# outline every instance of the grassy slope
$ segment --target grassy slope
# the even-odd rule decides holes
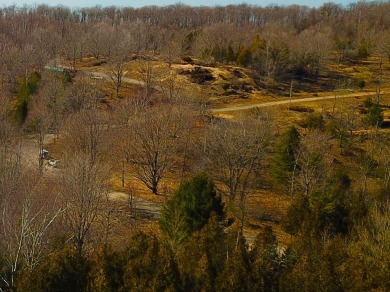
[[[248,70],[232,66],[208,67],[203,68],[210,71],[215,80],[199,84],[189,81],[188,75],[178,74],[184,70],[194,70],[194,66],[187,64],[174,64],[172,68],[177,74],[177,83],[188,92],[196,92],[203,97],[207,95],[212,107],[225,107],[278,100],[289,96],[290,82],[278,83],[261,88],[257,87]],[[326,67],[316,84],[307,80],[294,80],[293,89],[293,98],[334,95],[337,88],[337,94],[351,92],[352,81],[347,84],[346,80],[354,80],[363,79],[366,83],[364,92],[376,91],[375,78],[379,77],[379,62],[376,58],[354,64],[331,64]],[[290,237],[281,230],[280,222],[288,207],[290,198],[279,191],[273,189],[266,183],[262,185],[260,181],[260,189],[252,191],[248,199],[248,214],[247,235],[254,236],[263,223],[273,225],[280,242],[289,243]],[[307,113],[296,111],[289,111],[286,105],[265,109],[273,115],[276,126],[275,138],[290,125],[294,124],[304,117]],[[308,107],[316,113],[333,112],[334,100],[327,101],[300,103],[301,107]],[[333,150],[335,158],[348,167],[352,173],[358,173],[358,167],[355,160],[357,156],[342,156],[336,145]],[[138,195],[148,199],[162,202],[164,198],[157,198],[140,184],[128,176],[126,180],[132,185]],[[154,61],[155,83],[163,82],[170,70],[165,64]],[[385,62],[382,66],[381,81],[382,92],[387,92],[389,87],[390,71],[390,62]],[[94,60],[88,59],[78,65],[81,70],[108,72],[106,64],[99,66],[93,66]],[[138,61],[133,61],[126,64],[126,77],[141,79]],[[360,106],[365,98],[349,98],[344,100],[336,101],[336,111],[352,104]],[[178,185],[177,174],[173,173],[163,182],[171,192]],[[126,84],[121,92],[122,96],[132,96],[141,88],[138,86]],[[113,187],[118,190],[125,191],[120,184],[120,169],[116,169],[116,173],[113,177]],[[355,140],[358,143],[356,147],[364,149],[368,147],[367,142],[359,140],[360,135],[357,131]],[[383,95],[381,103],[385,105],[389,103],[390,97],[387,93]],[[240,112],[225,114],[219,114],[220,117],[233,118]],[[390,108],[385,108],[384,114],[385,118],[390,118]],[[109,92],[107,97],[109,103],[115,103],[115,100]],[[102,81],[104,89],[110,92],[107,81]],[[147,223],[148,228],[155,228],[155,222]],[[263,178],[264,182],[269,181],[270,177],[265,174]],[[362,89],[353,88],[357,93]],[[337,82],[342,80],[346,82]]]

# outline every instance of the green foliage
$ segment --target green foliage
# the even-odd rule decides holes
[[[328,187],[324,190],[314,194],[309,197],[301,195],[296,196],[287,213],[286,220],[284,227],[287,232],[294,235],[300,233],[302,237],[309,236],[315,236],[320,239],[324,232],[334,235],[339,234],[345,235],[349,233],[352,228],[356,216],[353,221],[351,214],[355,207],[354,195],[350,190],[350,178],[345,174],[336,173],[328,182]]]
[[[389,228],[390,224],[390,207],[387,202],[387,206],[373,206],[367,215],[365,222],[360,223],[351,242],[348,247],[348,259],[344,262],[343,269],[344,274],[349,276],[342,278],[345,291],[366,291],[374,289],[378,291],[390,291],[390,260],[390,232]]]
[[[290,51],[289,47],[287,43],[283,41],[280,41],[275,43],[276,44],[270,47],[270,51],[271,57],[274,62],[280,66],[279,70],[278,74],[282,72],[287,69],[282,67],[288,64],[290,55]]]
[[[216,291],[251,291],[252,278],[251,277],[251,263],[245,239],[243,236],[242,231],[239,225],[236,224],[231,227],[229,232],[225,241],[225,245],[227,257],[222,269],[216,280]]]
[[[27,98],[18,102],[18,104],[16,110],[16,119],[18,123],[18,124],[22,125],[26,120],[28,114],[28,110],[29,102]]]
[[[85,291],[88,284],[88,275],[91,267],[89,262],[82,256],[73,250],[65,247],[63,250],[57,251],[50,255],[51,256],[33,271],[24,275],[18,284],[18,291],[62,291],[66,292],[71,291]]]
[[[41,78],[39,73],[35,72],[30,74],[26,80],[25,76],[20,78],[18,86],[17,99],[18,101],[15,114],[16,120],[20,125],[24,123],[27,117],[28,113],[28,109],[30,101],[30,96],[36,92],[38,87],[38,84]]]
[[[252,59],[250,63],[251,67],[255,69],[261,76],[266,78],[266,82],[271,81],[275,79],[281,79],[291,70],[290,49],[288,43],[279,40],[274,42],[267,41],[262,38],[261,40],[259,36],[255,36],[248,50]]]
[[[275,147],[275,153],[273,157],[272,166],[272,174],[275,182],[282,185],[287,186],[289,182],[289,177],[294,168],[295,164],[295,156],[299,146],[300,140],[300,135],[298,131],[295,127],[291,127],[283,134]]]
[[[213,181],[205,174],[199,174],[186,181],[182,182],[175,194],[168,201],[163,208],[159,223],[162,231],[172,245],[176,247],[180,246],[191,233],[202,228],[208,221],[213,211],[221,221],[224,217],[223,203],[220,196],[217,195]]]
[[[342,38],[336,37],[335,41],[335,45],[337,52],[338,50],[339,57],[338,55],[339,61],[345,61],[348,56],[349,58],[353,49],[353,43],[350,37]]]
[[[364,90],[363,89],[366,85],[366,83],[364,79],[358,78],[360,79],[356,79],[355,82],[355,86],[359,88],[360,90]]]
[[[214,57],[215,61],[220,62],[221,62],[223,57],[222,52],[222,51],[218,45],[215,45],[212,50],[211,52],[211,56]]]
[[[217,45],[215,45],[212,50],[211,52],[211,56],[213,57],[215,61],[220,63],[224,62],[228,62],[228,52],[225,48],[221,48]],[[231,59],[231,56],[230,57]]]
[[[365,59],[369,57],[371,53],[371,49],[372,45],[370,41],[364,38],[359,42],[358,49],[358,56],[359,58],[363,58]]]
[[[328,133],[338,140],[340,150],[343,151],[343,149],[347,142],[349,137],[349,132],[345,128],[341,121],[335,118],[331,118],[326,124],[325,128],[327,133]]]
[[[71,74],[69,70],[65,70],[62,72],[58,73],[58,77],[61,81],[64,86],[66,84],[72,82],[72,78],[73,79]]]
[[[318,114],[313,113],[306,115],[299,123],[300,126],[304,128],[314,129],[323,130],[325,125],[325,122],[323,117],[322,114]]]
[[[303,222],[307,221],[309,206],[308,198],[302,195],[297,195],[292,203],[289,207],[283,223],[283,229],[288,233],[292,235],[297,235],[299,232]]]
[[[184,39],[182,42],[182,50],[187,54],[191,54],[192,48],[196,39],[196,38],[199,33],[199,31],[193,31],[195,32],[191,32],[185,35]]]
[[[281,291],[344,291],[342,288],[342,265],[347,256],[346,252],[344,239],[337,237],[330,240],[326,239],[324,243],[312,240],[304,244],[298,243],[292,248],[291,255],[292,259],[286,268],[285,273],[281,279]]]
[[[242,47],[239,51],[237,55],[237,64],[242,66],[247,67],[251,64],[252,60],[252,56],[250,50],[244,47]]]
[[[382,125],[384,117],[383,115],[383,111],[381,107],[378,103],[373,102],[371,98],[367,98],[363,103],[366,110],[366,118],[365,120],[367,125],[378,127]]]
[[[220,224],[220,223],[214,213],[210,218],[208,222],[201,230],[195,231],[185,244],[184,244],[182,253],[178,254],[177,260],[181,276],[182,276],[182,287],[184,291],[215,291],[215,282],[219,273],[222,271],[226,258],[225,241],[226,235]]]
[[[124,272],[125,260],[122,254],[123,253],[115,252],[108,248],[103,248],[94,253],[91,258],[91,270],[89,276],[89,289],[92,291],[119,291],[123,284],[123,276]]]
[[[124,291],[174,291],[178,290],[179,278],[179,274],[172,253],[162,245],[160,243],[155,235],[138,232],[131,239],[126,254],[127,263],[124,269]]]
[[[226,57],[228,63],[231,63],[236,61],[236,55],[232,47],[232,46],[229,45],[227,50]]]
[[[254,280],[257,286],[255,290],[260,291],[278,291],[280,278],[283,272],[285,257],[283,254],[279,255],[278,250],[278,242],[271,226],[265,226],[263,230],[257,236],[253,247],[250,254],[252,263],[252,272]]]
[[[201,58],[203,59],[207,59],[209,57],[210,53],[210,52],[209,48],[205,48],[202,53]]]
[[[262,40],[258,34],[253,37],[253,38],[249,49],[254,59],[258,60],[266,46],[266,42],[263,38]]]
[[[318,62],[318,55],[311,53],[302,53],[295,58],[293,66],[293,70],[296,76],[303,76],[310,77],[312,73],[313,69],[317,68],[319,66],[316,66]],[[314,72],[317,73],[319,72]]]

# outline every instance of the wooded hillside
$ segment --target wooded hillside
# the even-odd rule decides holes
[[[111,7],[71,8],[40,5],[20,7],[12,6],[0,8],[0,291],[385,291],[390,290],[390,106],[390,2],[357,2],[344,7],[330,2],[316,9],[296,5],[260,7],[245,5],[218,7],[190,7],[179,4],[165,7],[123,8]]]

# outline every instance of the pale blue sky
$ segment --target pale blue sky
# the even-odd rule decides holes
[[[135,7],[139,7],[151,5],[164,6],[180,2],[176,0],[38,0],[0,0],[1,6],[9,6],[14,4],[18,6],[37,4],[47,4],[51,6],[63,5],[71,8],[76,7],[92,7],[99,5],[103,7],[108,6],[116,6],[121,7],[126,6]],[[249,0],[245,1],[235,0],[183,0],[179,3],[192,6],[208,6],[236,4],[246,3],[252,5],[265,6],[273,4],[281,5],[288,5],[293,4],[306,5],[310,7],[317,7],[327,2],[333,2],[345,5],[352,2],[356,2],[357,1],[341,0],[336,0],[332,1],[326,0]]]

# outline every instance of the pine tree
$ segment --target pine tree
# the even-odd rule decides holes
[[[236,224],[229,228],[230,229],[226,239],[224,247],[225,247],[226,258],[223,269],[218,275],[217,280],[217,291],[252,291],[251,287],[254,283],[251,273],[251,263],[247,245],[240,226]]]
[[[174,291],[178,290],[179,282],[179,275],[176,263],[171,252],[162,245],[161,245],[155,234],[146,234],[138,231],[131,239],[125,257],[127,261],[124,271],[124,291]]]
[[[256,285],[253,288],[254,291],[278,291],[280,278],[282,274],[284,266],[284,256],[278,254],[278,243],[275,234],[274,234],[271,226],[265,226],[264,230],[258,234],[253,247],[251,251],[252,267],[253,279],[254,277]]]
[[[275,153],[273,159],[272,168],[272,172],[275,183],[283,186],[288,187],[291,174],[294,169],[296,160],[295,156],[299,146],[300,140],[300,135],[298,131],[295,127],[290,127],[281,137],[275,148]]]
[[[223,203],[220,196],[217,195],[213,181],[205,174],[198,174],[192,178],[183,182],[179,187],[175,194],[168,201],[163,208],[159,223],[162,231],[167,238],[171,246],[176,251],[194,231],[199,230],[207,223],[213,211],[221,221],[224,217]]]
[[[244,47],[240,49],[237,55],[237,63],[242,66],[247,67],[251,64],[252,60],[252,56],[251,51]]]
[[[182,276],[182,287],[184,291],[215,291],[217,275],[222,271],[226,257],[225,240],[226,236],[223,229],[214,213],[213,213],[208,222],[201,230],[195,231],[183,246],[183,252],[178,254],[177,259],[180,273]]]

